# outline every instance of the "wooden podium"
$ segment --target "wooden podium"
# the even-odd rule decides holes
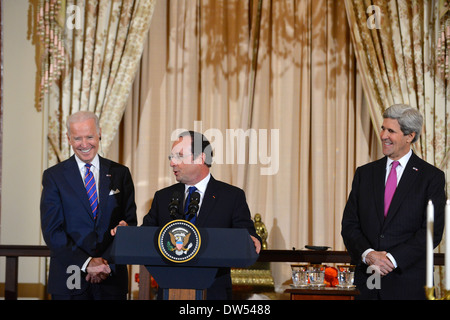
[[[255,263],[258,258],[254,245],[247,230],[243,229],[219,228],[198,228],[201,238],[201,244],[196,256],[189,261],[178,263],[170,261],[163,256],[158,245],[158,236],[162,228],[141,226],[142,227],[119,227],[113,243],[112,252],[114,263],[119,264],[129,264],[144,265],[163,291],[163,299],[168,300],[201,300],[206,298],[206,289],[210,287],[214,281],[218,268],[223,267],[230,267],[245,268]]]

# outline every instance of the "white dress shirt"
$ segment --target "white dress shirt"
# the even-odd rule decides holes
[[[98,153],[94,158],[90,164],[92,165],[90,169],[90,170],[93,174],[95,180],[97,192],[97,195],[99,195],[99,186],[100,168],[99,155],[98,157]],[[75,155],[75,158],[79,168],[83,183],[85,183],[85,176],[87,168],[85,167],[86,163],[85,162],[81,160]],[[99,198],[98,196],[98,200],[99,202]]]
[[[396,169],[397,177],[397,185],[398,185],[404,170],[412,154],[412,150],[410,150],[407,154],[398,160],[399,164]],[[392,163],[395,161],[388,157],[386,166],[386,170],[385,183],[386,183],[391,169]]]
[[[93,174],[95,180],[97,192],[97,195],[99,195],[99,186],[100,166],[98,154],[97,154],[92,161],[91,164],[92,165],[90,169]],[[86,171],[87,170],[85,161],[80,160],[75,154],[75,158],[79,168],[83,183],[84,183]],[[86,270],[87,266],[92,258],[93,257],[89,257],[84,263],[82,266],[81,270],[86,273]],[[97,201],[99,202],[99,196]]]
[[[197,190],[200,195],[199,209],[197,212],[197,217],[200,210],[203,200],[206,190],[207,186],[211,176],[210,172],[206,177],[196,184],[194,185],[197,189]],[[188,193],[190,185],[185,184],[185,195],[184,199],[186,200]]]
[[[397,186],[399,182],[406,166],[412,154],[412,150],[410,150],[407,154],[398,160],[399,164],[396,168],[397,178]],[[386,183],[388,177],[391,169],[392,163],[395,161],[388,157],[386,166],[386,170],[385,183]],[[390,260],[393,264],[395,268],[397,268],[397,264],[395,258],[389,253],[385,254]],[[362,255],[362,260],[365,264],[366,263],[365,259],[368,253],[375,250],[371,248],[370,248],[366,250],[365,250]]]

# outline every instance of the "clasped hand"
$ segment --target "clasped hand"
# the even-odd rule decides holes
[[[99,283],[108,278],[111,273],[111,270],[107,261],[100,257],[92,258],[89,263],[86,269],[87,272],[86,281],[93,283]],[[126,226],[128,225],[123,219],[115,228],[110,231],[112,236],[115,236],[118,226]]]
[[[99,283],[108,278],[111,272],[111,270],[106,259],[99,257],[96,258],[92,258],[89,263],[86,269],[87,273],[86,280],[87,281],[91,283]]]
[[[365,259],[366,264],[370,266],[374,265],[374,266],[378,267],[379,271],[382,276],[386,275],[395,269],[395,267],[391,261],[387,256],[387,252],[385,251],[372,251],[367,254],[367,255]]]

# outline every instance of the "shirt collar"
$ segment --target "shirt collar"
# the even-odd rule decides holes
[[[84,172],[84,168],[86,164],[85,162],[78,158],[76,154],[75,155],[75,159],[79,168],[80,171],[83,172]],[[92,166],[98,170],[99,170],[99,157],[97,153],[94,158],[91,162]]]
[[[195,186],[200,193],[203,194],[205,193],[206,189],[207,186],[210,179],[211,175],[209,172],[208,175],[206,177],[196,184],[195,185]],[[190,186],[190,185],[185,184],[185,194]]]
[[[399,164],[402,168],[405,168],[412,154],[412,150],[410,149],[408,153],[398,160]],[[389,169],[391,165],[394,160],[393,160],[388,157],[387,156],[387,161],[386,168]]]

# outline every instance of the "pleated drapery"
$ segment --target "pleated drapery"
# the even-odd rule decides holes
[[[290,0],[270,1],[205,1],[158,1],[140,67],[121,127],[119,152],[123,163],[131,166],[135,183],[139,220],[148,212],[155,191],[176,182],[167,160],[175,133],[182,128],[203,132],[213,145],[215,156],[211,171],[214,177],[244,189],[253,216],[259,212],[269,232],[269,249],[302,249],[306,245],[325,245],[337,250],[345,250],[340,234],[340,221],[356,167],[380,156],[379,144],[371,122],[358,73],[343,1]],[[273,264],[273,273],[278,285],[290,277],[289,264]]]
[[[44,48],[50,47],[57,34],[62,50],[43,50],[42,64],[44,92],[41,100],[48,113],[48,166],[70,157],[71,151],[66,136],[65,121],[68,115],[80,110],[91,110],[99,116],[102,130],[102,152],[106,155],[119,126],[130,90],[138,67],[154,8],[155,0],[68,0],[64,2],[59,0],[41,0],[38,12]],[[64,64],[60,73],[54,72],[55,55]],[[52,14],[54,23],[50,24]],[[49,77],[52,81],[46,82]]]

